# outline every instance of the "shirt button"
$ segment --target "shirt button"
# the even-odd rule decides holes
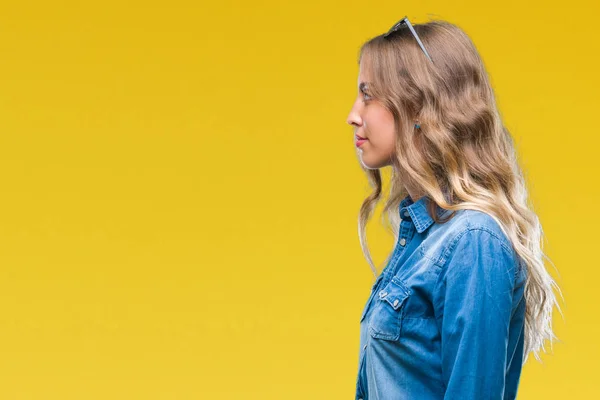
[[[399,302],[399,301],[400,300],[396,299],[393,304],[395,306],[397,306]]]
[[[363,350],[366,349],[367,345],[366,343],[363,347]]]
[[[399,243],[400,243],[401,246],[405,246],[406,242],[405,238],[402,238]]]
[[[405,217],[409,217],[409,215],[408,211],[405,211],[404,214]]]
[[[387,294],[387,292],[386,292],[383,290],[379,292],[380,297],[382,297],[382,298],[386,296]]]

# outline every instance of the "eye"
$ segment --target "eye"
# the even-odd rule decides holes
[[[370,95],[363,91],[362,90],[363,98],[366,101],[368,101],[372,99]]]

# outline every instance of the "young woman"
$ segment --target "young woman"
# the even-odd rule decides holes
[[[558,287],[544,267],[541,246],[542,229],[539,220],[527,202],[527,191],[510,135],[502,122],[483,62],[469,37],[457,26],[441,20],[412,26],[405,17],[386,33],[370,39],[360,49],[359,61],[358,94],[346,122],[353,126],[358,157],[374,191],[361,205],[359,220],[360,244],[376,278],[360,320],[360,347],[355,399],[402,400],[455,399],[459,400],[512,399],[516,397],[522,366],[532,350],[537,360],[546,339],[553,341],[552,310],[557,304],[553,289]],[[392,166],[389,198],[383,210],[388,213],[396,240],[395,248],[378,277],[366,244],[365,226],[382,194],[382,181],[379,168]]]

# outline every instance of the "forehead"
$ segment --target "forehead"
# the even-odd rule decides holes
[[[368,83],[370,80],[370,76],[368,63],[366,62],[365,58],[362,58],[359,67],[358,84],[360,87],[361,83]]]

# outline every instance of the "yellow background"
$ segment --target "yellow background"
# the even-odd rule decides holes
[[[367,181],[358,165],[347,115],[356,95],[357,51],[363,41],[385,31],[406,14],[416,23],[426,21],[429,15],[459,24],[473,39],[488,68],[502,114],[517,143],[533,201],[546,233],[544,249],[561,275],[548,266],[563,290],[565,320],[555,311],[555,330],[560,339],[541,365],[531,356],[522,374],[518,399],[587,399],[599,397],[600,326],[598,304],[599,149],[598,129],[599,89],[598,2],[592,0],[563,3],[503,1],[494,5],[477,1],[365,2],[352,1],[258,2],[111,1],[2,2],[0,16],[0,399],[352,399],[358,362],[359,318],[373,279],[359,246],[356,224],[359,205],[368,192]],[[380,264],[393,246],[392,236],[378,223],[380,207],[367,231],[376,263]]]

